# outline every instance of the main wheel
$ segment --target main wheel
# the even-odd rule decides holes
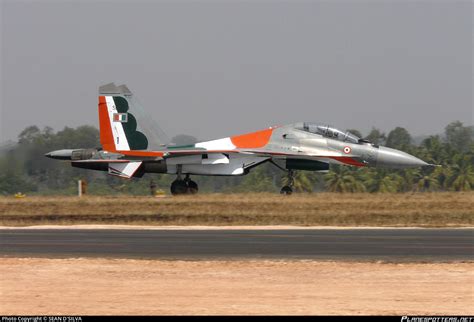
[[[289,186],[284,186],[283,188],[282,186],[280,193],[286,195],[291,195],[293,191],[291,187]]]
[[[173,195],[177,195],[184,194],[187,192],[188,188],[185,181],[183,180],[174,180],[171,185],[170,190]]]
[[[198,191],[198,187],[197,183],[191,180],[190,179],[187,183],[187,193],[190,194],[196,194]]]

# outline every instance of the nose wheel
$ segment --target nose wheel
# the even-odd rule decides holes
[[[289,186],[285,186],[281,188],[280,193],[280,194],[285,195],[291,195],[293,192],[292,188]]]
[[[172,195],[197,194],[198,190],[198,184],[190,179],[189,174],[187,174],[185,178],[183,180],[179,174],[176,180],[172,182],[170,189]]]

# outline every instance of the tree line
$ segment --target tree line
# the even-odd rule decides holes
[[[374,143],[405,151],[429,163],[441,165],[437,167],[426,167],[403,170],[390,170],[367,168],[360,168],[332,165],[328,173],[321,173],[306,171],[296,171],[295,190],[301,192],[369,192],[454,191],[468,191],[474,189],[474,126],[466,126],[459,120],[446,125],[443,134],[428,136],[417,145],[408,131],[400,126],[386,133],[374,127],[365,138]],[[125,180],[110,176],[103,172],[91,171],[71,167],[68,162],[60,162],[43,157],[45,153],[55,150],[67,148],[87,148],[100,147],[98,130],[92,126],[66,127],[56,133],[50,126],[40,130],[36,125],[25,128],[19,135],[17,143],[0,149],[0,194],[9,195],[18,192],[33,194],[76,194],[77,180],[82,179],[89,183],[88,188],[90,194],[104,195],[121,193],[139,195],[149,194],[150,184],[167,192],[170,184],[176,178],[172,175],[147,174],[142,178],[136,178]],[[247,176],[231,177],[217,177],[195,176],[202,192],[242,192],[277,191],[285,183],[286,174],[269,162],[255,168]],[[191,136],[181,135],[173,139],[176,144],[191,143],[196,140]],[[348,129],[356,135],[363,137],[357,129]]]

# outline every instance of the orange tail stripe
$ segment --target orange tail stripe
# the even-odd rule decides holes
[[[116,150],[113,136],[111,128],[108,110],[106,101],[105,96],[99,96],[99,102],[98,106],[99,114],[100,138],[100,142],[104,150],[113,152]]]

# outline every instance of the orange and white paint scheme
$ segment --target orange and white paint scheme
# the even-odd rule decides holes
[[[268,127],[254,132],[185,145],[174,145],[154,130],[150,118],[142,115],[143,111],[132,93],[125,85],[117,86],[112,83],[99,87],[98,107],[101,149],[68,149],[50,152],[46,156],[56,159],[69,160],[74,167],[104,171],[112,175],[124,178],[140,177],[145,173],[162,173],[173,174],[177,176],[171,187],[172,194],[196,193],[198,189],[197,183],[191,180],[190,175],[246,175],[253,167],[269,162],[286,172],[289,177],[289,184],[282,188],[281,192],[287,194],[291,193],[294,173],[299,170],[324,172],[329,170],[330,164],[337,164],[360,167],[404,168],[429,165],[421,160],[404,152],[376,145],[349,132],[339,130],[331,126],[308,122],[302,122],[279,126]]]

